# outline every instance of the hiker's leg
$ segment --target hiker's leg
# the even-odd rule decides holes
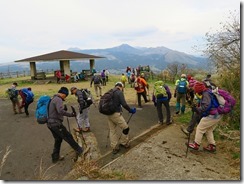
[[[74,139],[71,133],[69,133],[65,127],[66,126],[60,125],[59,128],[59,136],[63,139],[77,152],[78,152],[82,149],[80,149],[81,147],[79,145]]]
[[[77,125],[79,129],[82,129],[83,125],[82,127],[83,119],[83,115],[82,117],[83,113],[82,114],[78,113],[77,117],[77,121],[78,125]]]
[[[206,138],[207,138],[209,144],[213,144],[214,145],[216,144],[214,138],[213,132],[217,125],[220,120],[221,120],[222,116],[217,117],[219,118],[213,119],[211,121],[212,126],[210,126],[207,130],[205,134],[206,134]]]
[[[116,116],[117,116],[121,113],[115,113],[113,114],[108,116],[108,124],[110,132],[109,134],[110,140],[110,144],[112,149],[115,149],[118,142],[118,137],[116,133],[116,127],[117,125],[115,124]]]
[[[13,100],[11,100],[12,104],[12,106],[14,113],[17,113],[16,108],[16,102]]]
[[[177,92],[176,101],[176,112],[179,112],[180,110],[180,104],[181,94]]]
[[[26,102],[24,106],[25,113],[28,117],[29,114],[28,109],[29,103]]]
[[[51,127],[53,128],[49,128],[54,138],[54,147],[52,155],[52,159],[55,160],[57,160],[59,158],[60,154],[60,149],[62,141],[62,138],[60,137],[58,131],[59,133],[59,131],[58,127]]]
[[[162,106],[162,101],[157,101],[156,105],[157,109],[158,118],[159,122],[163,123],[163,119]]]
[[[163,103],[166,109],[166,123],[169,123],[170,121],[171,114],[170,109],[169,102],[170,101],[166,100],[164,101],[163,102]]]
[[[212,125],[217,123],[218,121],[218,119],[216,119],[212,118],[208,116],[206,117],[202,117],[197,127],[196,132],[195,138],[195,142],[200,145],[202,140],[203,134],[205,134],[210,127],[212,127]]]
[[[98,96],[98,84],[94,84],[94,88],[97,98]]]
[[[129,127],[123,116],[120,113],[119,116],[117,114],[115,118],[118,126],[120,127],[122,131],[121,134],[119,131],[120,137],[119,141],[118,139],[118,144],[120,144],[124,145],[128,143],[129,141],[129,129],[128,129]],[[123,130],[126,130],[124,133]]]
[[[181,99],[182,103],[181,109],[181,113],[184,113],[185,111],[186,95],[187,94],[182,94],[181,97],[182,95]]]
[[[139,107],[143,107],[141,105],[141,93],[137,93],[138,105]]]
[[[146,104],[148,102],[147,97],[146,90],[144,90],[144,92],[142,94],[143,97]]]
[[[98,85],[99,89],[99,95],[102,96],[102,89],[101,84]]]
[[[84,124],[86,128],[90,128],[89,118],[88,113],[89,115],[89,107],[85,109],[83,109],[83,113],[81,114],[83,114],[83,118]]]
[[[196,113],[194,113],[191,120],[190,121],[188,125],[187,130],[189,133],[192,133],[194,129],[195,125],[199,123],[201,119],[201,115]]]

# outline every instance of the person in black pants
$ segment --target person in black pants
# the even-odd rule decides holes
[[[63,120],[63,116],[71,117],[75,117],[77,115],[73,112],[71,113],[67,112],[63,105],[63,103],[64,99],[68,96],[69,92],[69,90],[65,87],[61,87],[61,88],[58,92],[52,99],[49,105],[48,115],[48,121],[47,126],[51,132],[53,136],[55,141],[52,156],[52,162],[55,163],[59,161],[64,159],[64,157],[60,156],[60,150],[62,141],[65,140],[76,152],[77,156],[80,156],[83,152],[83,148],[79,146],[79,145],[74,139],[72,135],[67,131],[66,127],[62,124]]]

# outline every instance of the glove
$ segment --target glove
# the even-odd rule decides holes
[[[136,108],[131,108],[129,112],[130,113],[135,114],[136,112]]]
[[[199,112],[196,106],[194,106],[196,105],[192,106],[192,111],[198,113],[199,113]]]
[[[74,112],[72,112],[71,115],[71,117],[76,117],[76,113]]]
[[[68,109],[67,110],[67,105],[65,104],[64,106],[64,110],[67,111]]]
[[[80,112],[81,115],[83,112],[81,108],[79,112]]]

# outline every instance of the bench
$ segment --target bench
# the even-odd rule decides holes
[[[35,79],[46,79],[46,75],[45,72],[37,72],[35,76]]]

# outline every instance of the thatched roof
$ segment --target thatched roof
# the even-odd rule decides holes
[[[74,52],[63,50],[59,51],[46,54],[33,57],[28,58],[15,61],[16,62],[29,62],[46,61],[51,61],[56,60],[54,61],[67,60],[73,60],[88,59],[92,59],[105,58],[103,57],[92,55],[86,54],[75,52]]]

